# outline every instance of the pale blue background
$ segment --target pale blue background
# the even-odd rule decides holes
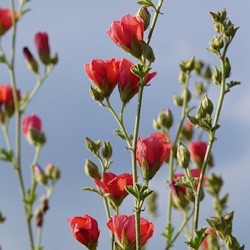
[[[102,201],[93,194],[81,191],[83,187],[92,185],[92,181],[84,175],[83,167],[86,158],[93,159],[84,146],[86,136],[93,139],[110,140],[114,147],[114,164],[110,170],[118,174],[130,170],[129,153],[123,150],[125,145],[118,139],[112,136],[112,132],[117,126],[108,111],[101,108],[90,98],[88,89],[90,84],[82,66],[94,58],[106,59],[124,57],[131,58],[111,41],[106,32],[113,20],[118,20],[125,14],[134,14],[138,8],[135,1],[100,1],[94,0],[90,1],[78,0],[70,1],[45,0],[41,1],[31,1],[27,5],[32,11],[26,15],[20,23],[18,32],[17,71],[18,86],[22,89],[22,93],[31,89],[34,83],[34,78],[26,68],[22,55],[22,47],[26,45],[35,52],[33,38],[36,31],[45,31],[49,33],[52,52],[59,52],[59,64],[39,92],[25,114],[36,113],[42,118],[44,128],[48,141],[41,153],[39,164],[44,167],[50,160],[61,167],[62,177],[55,189],[50,205],[50,209],[45,219],[45,231],[43,235],[44,248],[48,250],[84,249],[72,236],[67,221],[68,217],[89,213],[98,220],[101,230],[99,249],[109,249],[108,232],[105,227],[106,221]],[[156,117],[160,110],[169,107],[176,113],[176,121],[180,112],[172,104],[172,93],[181,90],[178,83],[179,61],[188,59],[193,55],[212,64],[217,63],[216,59],[206,50],[208,43],[215,34],[209,12],[220,11],[225,7],[231,20],[240,28],[229,51],[232,67],[232,79],[241,81],[242,85],[235,88],[227,95],[220,122],[222,126],[217,135],[214,151],[216,173],[222,174],[225,181],[223,193],[230,192],[228,211],[235,210],[234,228],[233,232],[240,242],[246,245],[246,249],[250,248],[249,231],[250,218],[249,190],[249,141],[250,115],[249,82],[250,52],[249,45],[250,3],[246,1],[202,1],[198,0],[188,1],[165,1],[162,11],[152,42],[156,58],[153,68],[158,74],[145,91],[142,121],[141,136],[145,137],[154,131],[152,127],[152,119]],[[6,223],[0,226],[0,244],[4,250],[28,250],[26,227],[23,220],[24,211],[21,205],[16,175],[10,167],[1,163],[0,170],[0,209],[7,217]],[[165,240],[160,235],[164,229],[166,218],[166,179],[169,173],[164,165],[152,182],[152,187],[160,190],[161,206],[160,211],[161,217],[157,219],[155,233],[149,244],[149,249],[165,249]],[[23,139],[23,165],[26,182],[30,182],[29,165],[33,156],[34,149]],[[201,225],[205,225],[204,218],[212,216],[210,199],[202,203],[202,218]],[[128,129],[132,128],[133,113],[135,102],[129,104],[126,114]],[[0,70],[0,84],[10,82],[5,70],[1,65]],[[132,200],[128,198],[120,212],[130,213]],[[218,89],[213,87],[210,94],[212,98],[216,98]],[[118,104],[119,97],[115,91],[113,102]],[[0,6],[8,7],[8,0],[2,0]],[[2,40],[7,49],[8,35]],[[183,248],[183,243],[175,245]]]

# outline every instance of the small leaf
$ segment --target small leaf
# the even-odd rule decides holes
[[[171,240],[174,232],[174,228],[171,223],[167,223],[169,224],[165,227],[166,231],[163,233],[162,234],[163,236],[169,240]]]
[[[195,234],[189,241],[185,242],[185,243],[193,249],[196,250],[198,250],[201,244],[208,234],[204,231],[208,228],[205,227],[203,227],[197,230],[195,230]]]
[[[101,193],[95,188],[87,187],[82,188],[83,191],[88,191],[95,192],[99,194]]]
[[[10,162],[14,161],[13,160],[13,151],[11,150],[9,151],[3,148],[0,148],[0,160]]]

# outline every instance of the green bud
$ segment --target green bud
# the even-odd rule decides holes
[[[183,104],[183,99],[175,94],[173,94],[173,100],[175,105],[178,106],[182,106]]]
[[[89,138],[87,136],[86,139],[86,146],[89,151],[96,155],[98,154],[101,144],[101,141],[99,140],[95,142]]]
[[[225,78],[229,78],[231,74],[231,67],[230,62],[228,58],[229,57],[225,57],[224,61],[225,73]]]
[[[181,70],[179,75],[179,79],[178,77],[180,83],[183,84],[185,84],[187,79],[187,77],[186,73]]]
[[[44,172],[39,165],[35,165],[33,168],[34,173],[34,177],[37,182],[38,183],[43,185],[47,185],[48,178],[47,177]]]
[[[202,102],[201,103],[203,109],[205,113],[209,115],[210,116],[212,114],[213,110],[213,104],[211,100],[210,100],[207,96],[206,94],[203,98]]]
[[[195,92],[198,97],[200,97],[204,92],[204,84],[201,82],[197,83],[195,85]]]
[[[158,122],[157,119],[153,119],[153,128],[157,130],[161,130],[161,126]]]
[[[146,59],[151,63],[155,61],[155,58],[154,53],[152,47],[148,45],[148,44],[143,41],[143,54]]]
[[[192,96],[190,91],[187,89],[183,89],[181,96],[184,101],[186,99],[187,104],[191,99]]]
[[[212,79],[215,84],[220,86],[221,85],[222,77],[221,72],[215,65],[212,77]]]
[[[106,160],[107,158],[107,160],[111,158],[112,154],[112,147],[109,141],[105,141],[107,142],[104,142],[104,144],[102,148],[102,155]]]
[[[102,102],[104,100],[104,96],[95,88],[94,89],[91,85],[90,87],[90,90],[89,90],[91,98],[95,101],[100,102]]]
[[[173,117],[172,113],[170,109],[165,109],[167,110],[162,110],[158,116],[157,119],[157,123],[160,127],[164,128],[169,129],[172,127],[173,123]]]
[[[85,171],[86,175],[94,179],[99,179],[99,180],[101,179],[101,175],[97,166],[95,163],[87,159],[85,163]]]
[[[209,44],[210,46],[210,50],[213,52],[218,53],[216,52],[220,53],[220,49],[223,48],[224,45],[223,36],[217,37],[215,36]]]
[[[144,31],[148,28],[150,23],[151,15],[147,8],[148,7],[142,6],[138,11],[136,14],[138,16],[144,21]]]
[[[220,191],[223,185],[223,181],[222,177],[218,176],[213,173],[212,173],[210,177],[206,179],[206,183],[207,191],[213,196],[218,197]]]
[[[177,149],[177,159],[178,163],[181,167],[185,169],[189,167],[190,161],[190,153],[189,151],[184,144],[180,143]]]
[[[204,66],[204,61],[203,63],[200,59],[199,61],[195,61],[194,69],[196,74],[199,75],[201,75],[201,72]]]
[[[195,57],[193,57],[187,61],[182,61],[180,64],[180,68],[182,71],[187,73],[192,71],[194,69],[195,63]]]
[[[59,168],[54,165],[55,164],[49,163],[48,163],[45,169],[45,173],[48,178],[54,181],[58,180],[60,177],[60,172]]]
[[[205,118],[206,117],[206,113],[201,104],[200,104],[197,110],[196,115],[196,119],[200,120],[201,119]]]
[[[207,66],[204,72],[204,73],[203,77],[208,80],[210,80],[212,77],[212,72],[210,66]]]

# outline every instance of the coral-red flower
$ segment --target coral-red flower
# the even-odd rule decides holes
[[[5,118],[5,116],[10,117],[12,116],[15,110],[14,104],[13,89],[11,85],[9,84],[3,84],[5,85],[0,85],[0,108],[2,108],[1,121],[4,122]],[[20,101],[21,97],[20,92],[21,91],[17,90],[17,101]]]
[[[13,17],[13,12],[11,10],[3,8],[0,8],[0,36],[1,36],[12,27],[13,23],[12,21]],[[18,18],[18,14],[16,13],[15,12],[15,16],[16,20]]]
[[[37,32],[35,36],[35,43],[37,51],[42,62],[46,65],[51,63],[50,53],[49,38],[47,33],[45,32]]]
[[[128,216],[126,215],[117,215],[110,218],[107,223],[108,228],[115,234],[116,238],[123,249],[135,249],[135,241],[136,237],[135,226],[135,216],[133,215]],[[152,237],[154,231],[154,227],[153,223],[149,222],[145,219],[144,218],[140,218],[140,232],[141,246],[145,245],[147,241],[150,237]]]
[[[115,175],[114,173],[108,172],[106,173],[105,173],[102,180],[95,179],[94,181],[111,200],[116,206],[119,206],[123,200],[128,194],[126,190],[124,189],[128,186],[132,186],[133,184],[133,178],[131,174],[126,173],[119,175]]]
[[[138,93],[139,88],[140,78],[134,74],[133,74],[131,70],[134,66],[132,62],[124,58],[120,60],[118,75],[118,83],[119,91],[121,99],[124,103],[126,103],[137,93]],[[147,84],[157,73],[158,72],[147,73],[144,84]]]
[[[207,148],[207,143],[199,140],[198,141],[194,141],[189,144],[189,149],[191,157],[191,160],[197,164],[199,166],[203,165],[201,164],[203,163]]]
[[[144,29],[144,23],[142,19],[140,17],[136,16],[132,16],[128,14],[128,15],[123,16],[120,21],[113,21],[107,33],[114,42],[120,47],[126,51],[137,57],[140,57],[142,52],[142,44]]]
[[[99,230],[97,221],[92,217],[89,215],[85,215],[83,216],[79,216],[73,217],[68,219],[72,232],[76,240],[87,247],[88,249],[92,250],[96,250],[97,245],[100,232]]]
[[[110,95],[117,84],[117,76],[118,72],[119,62],[113,58],[105,61],[100,59],[96,59],[92,60],[89,64],[85,64],[84,67],[87,74],[90,79],[97,88],[100,93],[104,96],[107,97]]]
[[[171,149],[171,144],[172,143],[168,142],[168,139],[164,134],[160,133],[154,133],[145,139],[142,139],[140,136],[137,143],[136,156],[136,157],[141,168],[142,174],[144,179],[146,180],[150,180],[155,174],[161,166],[163,163],[169,156]]]

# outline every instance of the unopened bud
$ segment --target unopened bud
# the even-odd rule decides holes
[[[42,196],[40,200],[39,207],[40,211],[44,214],[47,210],[48,211],[49,208],[48,199],[46,196]]]
[[[206,113],[201,104],[200,104],[197,110],[196,115],[196,119],[199,119],[197,120],[202,119],[206,117]]]
[[[204,66],[204,61],[203,63],[200,59],[199,61],[195,61],[194,69],[196,74],[199,75],[201,75],[201,72]]]
[[[85,171],[86,175],[94,179],[99,179],[99,180],[101,179],[101,175],[97,166],[95,163],[87,159],[85,163]]]
[[[182,61],[180,64],[180,68],[182,71],[187,73],[190,72],[194,69],[195,63],[195,58],[193,57],[187,61]]]
[[[186,73],[181,70],[179,74],[179,78],[178,78],[180,83],[183,85],[186,83],[187,77]]]
[[[225,78],[229,78],[231,74],[231,67],[230,62],[228,58],[229,57],[225,57],[224,61],[225,71]]]
[[[183,99],[175,94],[173,94],[173,100],[175,105],[178,106],[182,106],[183,104]]]
[[[177,149],[177,160],[180,166],[185,169],[189,167],[190,161],[190,153],[188,149],[187,148],[186,146],[181,143],[180,143]]]
[[[160,124],[158,125],[164,128],[170,129],[172,127],[173,123],[173,115],[170,109],[166,109],[166,110],[161,111],[157,118],[157,124]]]
[[[37,62],[28,48],[29,47],[24,47],[23,50],[23,54],[25,59],[27,63],[28,68],[36,74],[38,74],[39,68],[38,64]]]
[[[198,97],[200,97],[204,92],[204,85],[201,81],[200,83],[196,83],[195,86],[195,92]]]
[[[109,141],[105,141],[107,142],[104,142],[104,144],[102,148],[102,155],[106,160],[107,158],[107,160],[111,158],[112,154],[112,147]]]
[[[58,180],[60,177],[60,172],[59,168],[54,165],[55,164],[49,163],[48,163],[45,169],[45,173],[48,178],[54,181]]]
[[[42,227],[43,223],[43,215],[44,215],[42,211],[41,211],[39,207],[37,207],[35,211],[34,216],[35,223],[37,227]]]
[[[91,86],[90,85],[90,90],[89,90],[91,98],[95,101],[100,102],[102,102],[104,100],[104,96],[95,88]]]
[[[99,140],[96,142],[95,142],[89,138],[87,136],[86,139],[86,146],[88,150],[96,155],[97,154],[98,154],[101,144],[100,140]]]
[[[212,114],[213,110],[213,104],[211,100],[210,100],[207,96],[206,94],[203,98],[202,102],[201,103],[203,109],[205,113],[209,115],[210,116]]]
[[[215,84],[220,86],[221,84],[222,76],[221,75],[221,71],[215,66],[212,77],[213,81]]]
[[[47,185],[47,177],[42,169],[39,165],[34,165],[33,169],[34,171],[34,177],[37,182],[38,183],[43,185]]]
[[[182,92],[181,96],[184,101],[185,99],[187,103],[190,101],[192,96],[190,91],[188,89],[184,89]]]
[[[153,50],[151,46],[144,42],[143,43],[143,54],[146,59],[151,63],[155,61],[155,58]]]
[[[148,28],[150,23],[151,15],[147,8],[148,7],[142,6],[138,11],[136,15],[140,17],[144,22],[144,31]]]
[[[189,141],[192,139],[193,133],[193,124],[192,126],[191,122],[187,121],[185,125],[182,128],[180,134],[180,138],[181,140],[185,139]]]

